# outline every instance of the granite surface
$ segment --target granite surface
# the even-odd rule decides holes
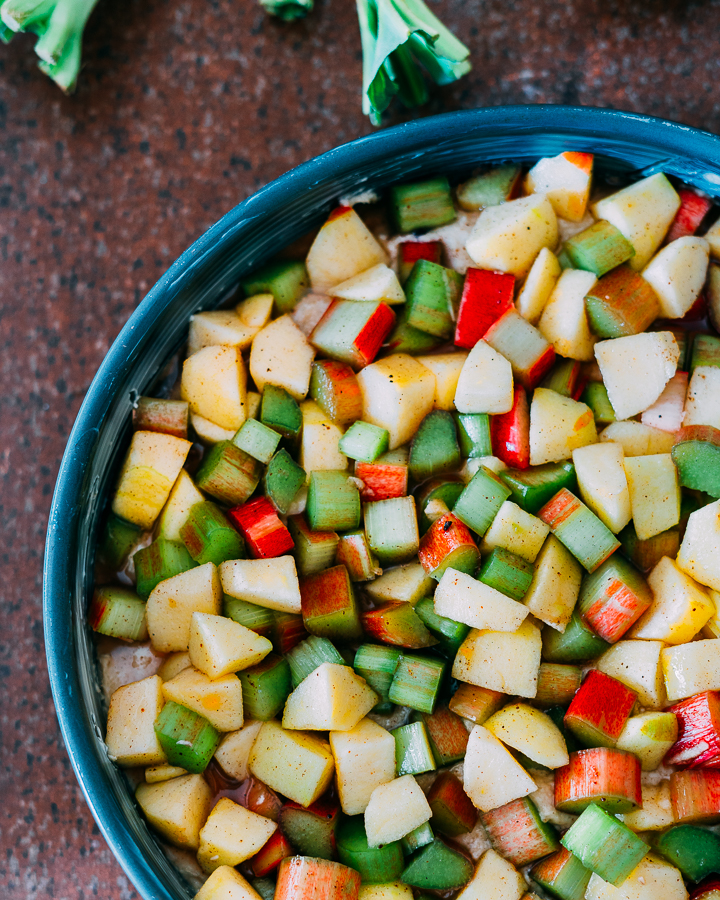
[[[46,521],[56,472],[71,424],[94,371],[132,309],[178,254],[219,216],[258,187],[307,158],[371,130],[360,111],[360,52],[353,2],[316,0],[316,12],[303,24],[283,25],[266,17],[254,0],[101,0],[86,30],[85,63],[77,93],[68,99],[37,70],[29,36],[0,49],[0,499],[1,619],[0,896],[6,900],[37,898],[129,900],[138,896],[107,849],[78,789],[58,733],[46,676],[41,623],[41,567]],[[471,47],[475,71],[456,85],[436,90],[426,113],[483,105],[540,102],[617,106],[720,131],[719,0],[503,0],[430,0],[432,6]]]

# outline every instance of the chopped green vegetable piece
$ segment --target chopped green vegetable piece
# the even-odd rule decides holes
[[[409,314],[408,304],[404,304],[397,318],[396,323],[388,338],[386,343],[389,350],[395,353],[407,353],[415,355],[432,350],[442,344],[442,338],[429,334],[409,324],[408,320]]]
[[[297,302],[309,288],[309,278],[303,261],[280,261],[265,266],[240,283],[247,297],[263,293],[273,293],[277,310],[280,314],[290,313]],[[289,14],[294,9],[304,10],[303,15],[312,7],[312,0],[261,0],[266,7],[271,4],[274,8],[272,12],[285,18],[279,10],[283,9]]]
[[[276,453],[270,461],[265,473],[264,480],[265,494],[281,514],[287,514],[293,502],[306,481],[306,474],[304,470],[290,455],[284,448]]]
[[[599,277],[635,256],[635,251],[632,245],[616,227],[605,220],[599,220],[583,231],[565,241],[564,250],[575,268],[590,271]]]
[[[356,652],[353,664],[354,669],[381,698],[386,705],[389,701],[389,692],[395,672],[401,657],[401,652],[397,648],[384,645],[361,644]]]
[[[595,804],[590,804],[583,812],[561,839],[562,845],[580,860],[582,864],[603,879],[616,886],[621,885],[649,851],[648,845],[625,825]]]
[[[261,472],[261,464],[255,459],[228,440],[215,444],[203,460],[195,478],[197,487],[224,503],[231,505],[239,505],[248,500],[259,483]]]
[[[260,896],[262,900],[274,900],[276,886],[276,882],[272,879],[267,877],[250,880],[253,888]]]
[[[180,535],[191,557],[200,565],[211,562],[217,565],[227,560],[246,558],[244,538],[230,523],[224,513],[213,502],[205,501],[191,507],[187,520],[180,530]]]
[[[223,601],[223,615],[264,637],[270,637],[274,624],[274,614],[272,610],[225,594]]]
[[[534,466],[525,470],[515,469],[508,469],[501,472],[500,477],[509,488],[512,495],[510,499],[526,511],[535,515],[562,487],[572,491],[577,491],[577,483],[574,465],[570,460],[561,462]]]
[[[570,663],[590,661],[600,656],[610,645],[601,638],[582,620],[577,611],[574,611],[570,621],[562,633],[552,628],[543,628],[543,658],[549,662]]]
[[[561,395],[567,397],[572,397],[574,393],[580,369],[580,364],[576,361],[572,359],[557,358],[555,363],[550,371],[541,382],[540,386],[546,389],[552,390]]]
[[[155,723],[155,731],[159,742],[168,759],[169,765],[181,767],[192,773],[202,773],[212,758],[221,737],[219,732],[201,715],[171,700],[164,705]]]
[[[457,198],[461,208],[469,210],[481,210],[488,207],[500,205],[509,199],[517,183],[522,171],[519,165],[507,164],[475,176],[457,187]]]
[[[436,765],[426,728],[423,722],[417,721],[395,728],[392,732],[395,742],[396,772],[397,777],[409,774],[414,775],[436,770]]]
[[[592,872],[584,866],[579,859],[563,848],[535,864],[530,872],[530,878],[554,897],[564,900],[584,900]]]
[[[154,588],[162,581],[193,568],[196,564],[186,548],[182,543],[168,540],[163,538],[159,538],[147,547],[137,551],[133,557],[136,579],[136,589],[138,594],[142,599],[146,600]]]
[[[233,438],[232,443],[259,461],[265,464],[270,462],[281,438],[280,434],[255,419],[248,419],[241,427]]]
[[[684,876],[694,883],[713,873],[720,873],[720,836],[706,828],[689,825],[676,825],[660,835],[654,848],[681,871]]]
[[[390,200],[393,218],[400,232],[407,233],[423,229],[431,229],[453,222],[456,218],[449,182],[443,176],[420,182],[392,186],[390,193]]]
[[[98,548],[98,555],[101,561],[111,569],[116,571],[122,568],[131,550],[139,540],[143,532],[141,527],[125,520],[111,512],[108,516]]]
[[[147,629],[145,617],[146,605],[135,592],[130,589],[106,585],[95,590],[88,612],[88,621],[93,630],[104,635],[127,641],[145,640],[147,636]]]
[[[421,712],[433,713],[447,663],[429,656],[425,657],[411,654],[403,654],[400,659],[389,690],[389,701],[399,705],[408,706]]]
[[[433,410],[421,422],[411,444],[409,460],[409,473],[417,483],[434,476],[455,470],[460,466],[461,459],[455,422],[451,413],[443,410]]]
[[[463,276],[453,270],[423,259],[416,262],[405,285],[407,325],[438,338],[449,339],[454,333],[456,317],[463,285]]]
[[[409,855],[419,849],[431,843],[436,838],[428,821],[406,835],[401,840],[402,849],[405,855]]]
[[[549,525],[552,532],[589,572],[594,572],[621,544],[610,530],[581,500],[564,487],[538,512],[538,517]]]
[[[271,652],[261,662],[238,673],[242,685],[243,707],[246,718],[264,721],[272,719],[280,713],[291,691],[291,671],[288,659]]]
[[[339,441],[339,449],[347,456],[353,459],[368,463],[373,462],[380,456],[388,450],[389,440],[389,434],[387,430],[378,426],[362,421],[355,421]]]
[[[420,889],[444,891],[459,888],[468,882],[472,876],[474,868],[473,863],[461,853],[453,849],[440,838],[436,838],[432,843],[420,849],[411,859],[401,875],[401,880],[406,884]]]
[[[470,631],[470,627],[446,617],[438,615],[435,611],[433,598],[429,597],[421,600],[415,605],[415,612],[428,629],[438,638],[439,642],[438,648],[450,657],[454,657]]]
[[[346,641],[360,639],[363,633],[360,618],[357,599],[348,571],[344,565],[338,565],[304,579],[301,583],[302,615],[307,631],[315,635]]]
[[[299,436],[302,425],[302,414],[296,400],[283,388],[272,384],[266,384],[263,388],[260,412],[260,422],[264,425],[279,433],[282,437],[292,440]]]
[[[720,367],[720,337],[708,334],[696,334],[693,341],[690,368],[691,373],[697,366],[703,366]]]
[[[399,497],[364,504],[365,531],[369,546],[376,555],[381,565],[385,566],[405,562],[417,553],[419,545],[419,536],[414,497]]]
[[[481,466],[461,494],[452,510],[455,516],[478,534],[482,536],[487,531],[500,508],[511,493],[511,489],[493,472],[485,466]]]
[[[485,413],[469,414],[456,413],[457,428],[460,448],[463,458],[478,458],[492,455],[492,447],[489,415]]]
[[[304,577],[315,574],[332,565],[335,558],[339,540],[338,534],[333,531],[319,531],[311,530],[302,515],[288,517],[287,524],[295,545],[295,555],[299,574]]]
[[[377,848],[370,848],[368,845],[363,816],[345,817],[337,829],[336,838],[337,852],[340,862],[360,873],[362,881],[369,884],[384,884],[398,880],[404,864],[400,841],[394,841]]]
[[[599,382],[590,382],[586,387],[581,398],[592,410],[595,420],[598,425],[605,425],[610,424],[616,421],[616,417],[608,396],[607,390],[604,384]]]
[[[311,635],[285,654],[290,668],[293,689],[299,685],[304,679],[324,663],[329,663],[341,665],[346,663],[331,641],[323,637]]]
[[[645,331],[660,314],[660,305],[655,291],[643,277],[626,265],[622,265],[600,278],[585,297],[585,309],[591,330],[601,339],[608,339],[637,334]]]
[[[691,425],[681,429],[676,438],[676,442],[671,451],[673,461],[678,471],[679,481],[682,486],[709,494],[713,498],[720,498],[720,430],[708,425]]]
[[[335,833],[340,819],[337,804],[321,799],[306,809],[294,803],[284,805],[280,810],[278,822],[280,828],[291,844],[301,854],[318,859],[334,859],[336,846]]]
[[[361,508],[360,497],[356,484],[350,480],[345,472],[332,470],[311,472],[306,510],[309,526],[314,531],[345,531],[357,529],[360,522]]]
[[[478,580],[511,598],[519,601],[523,599],[529,588],[532,580],[534,568],[529,562],[501,547],[495,547],[485,559],[479,571]]]

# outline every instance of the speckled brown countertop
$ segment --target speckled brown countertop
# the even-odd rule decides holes
[[[131,310],[177,255],[219,216],[258,187],[303,160],[372,129],[360,113],[360,54],[353,2],[316,0],[316,11],[306,23],[287,26],[267,19],[253,0],[101,0],[86,32],[85,66],[77,93],[68,100],[36,69],[29,36],[0,49],[0,504],[1,616],[0,896],[6,900],[52,897],[61,900],[131,900],[138,897],[113,859],[85,806],[58,735],[45,669],[41,621],[41,570],[45,526],[56,471],[71,424],[94,371]],[[475,70],[457,85],[436,91],[427,113],[481,105],[540,102],[619,106],[720,132],[720,0],[503,0],[430,0],[447,24],[470,44]]]

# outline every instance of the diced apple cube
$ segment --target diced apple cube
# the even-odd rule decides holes
[[[662,315],[667,318],[682,318],[691,308],[697,299],[705,281],[709,260],[709,244],[703,237],[685,236],[672,241],[653,258],[642,272],[643,277],[653,288],[660,302]]]
[[[324,290],[345,282],[349,279],[377,265],[386,263],[386,255],[381,246],[352,207],[341,207],[333,211],[318,233],[305,260],[312,287],[317,290]]]
[[[236,731],[243,726],[242,684],[235,675],[227,675],[214,680],[194,668],[190,667],[182,671],[172,679],[164,683],[162,689],[166,700],[175,702],[193,710],[204,717],[218,730],[224,732]]]
[[[375,580],[364,585],[364,589],[374,600],[387,601],[405,601],[413,605],[419,600],[431,594],[436,582],[427,574],[420,563],[409,563],[388,570]]]
[[[661,709],[667,704],[660,655],[665,643],[658,640],[620,640],[612,646],[597,660],[596,667],[599,671],[616,679],[638,694],[639,704],[650,709]]]
[[[191,477],[185,469],[181,469],[158,519],[158,536],[173,541],[180,541],[180,531],[187,520],[191,507],[205,499],[203,495],[195,485]]]
[[[363,420],[388,430],[391,450],[407,442],[415,433],[421,421],[433,408],[435,389],[435,376],[417,360],[407,354],[399,353],[385,358],[363,368],[357,376],[363,399]]]
[[[540,193],[546,195],[557,216],[573,222],[578,222],[582,220],[586,212],[590,189],[593,164],[593,154],[569,151],[554,157],[542,158],[531,168],[525,179],[524,188],[527,193]]]
[[[200,829],[206,820],[210,810],[213,794],[205,779],[200,774],[191,774],[155,784],[142,783],[137,787],[135,796],[139,805],[152,827],[162,834],[167,840],[176,846],[191,850],[198,850]]]
[[[537,324],[548,300],[551,295],[562,270],[555,254],[549,248],[543,248],[536,258],[524,282],[516,300],[516,307],[519,313],[533,325]]]
[[[200,842],[198,852],[198,861],[205,872],[211,872],[223,865],[235,866],[253,856],[267,841],[277,828],[277,823],[242,806],[227,797],[222,797],[214,806],[200,832]]]
[[[388,783],[395,778],[395,740],[389,732],[370,719],[365,718],[349,731],[332,731],[329,736],[330,744],[335,761],[336,777],[341,806],[346,816],[364,813],[373,792],[379,785]]]
[[[542,645],[540,631],[533,623],[526,619],[516,632],[507,632],[472,630],[458,650],[453,666],[452,676],[460,681],[518,696],[532,698],[537,694],[537,681]]]
[[[224,440],[231,440],[236,433],[236,429],[227,429],[219,426],[207,419],[191,411],[189,418],[190,424],[200,442],[207,445],[212,445]]]
[[[525,894],[527,885],[521,873],[509,862],[491,848],[485,851],[478,864],[474,876],[457,896],[457,900],[520,900]]]
[[[250,720],[246,722],[242,728],[238,730],[225,735],[215,751],[214,758],[228,776],[239,782],[244,781],[248,776],[249,770],[248,765],[250,753],[252,746],[263,723],[259,721]]]
[[[261,900],[260,896],[241,874],[234,868],[230,866],[221,866],[213,872],[192,900]]]
[[[720,689],[720,641],[712,638],[690,642],[686,645],[665,648],[661,655],[668,701],[673,702],[707,691]]]
[[[144,774],[145,780],[147,784],[159,783],[188,774],[187,770],[181,767],[167,764],[161,764],[146,768]]]
[[[675,372],[679,358],[679,348],[672,332],[646,332],[599,342],[595,346],[595,353],[612,406],[618,419],[626,419],[641,413],[656,401]]]
[[[506,413],[512,409],[514,396],[512,367],[509,361],[498,352],[494,350],[484,341],[480,340],[475,345],[465,360],[458,381],[454,401],[455,406],[461,413]]]
[[[539,710],[524,703],[510,704],[494,714],[484,723],[484,727],[505,744],[522,753],[531,760],[550,769],[555,769],[568,764],[569,758],[565,740],[561,732],[548,715]]]
[[[583,574],[582,566],[560,541],[553,535],[548,535],[541,551],[536,560],[531,584],[524,598],[523,602],[531,614],[556,630],[563,632],[571,617],[578,598]]]
[[[612,442],[603,442],[575,449],[572,456],[575,467],[581,497],[586,504],[614,534],[620,532],[628,523],[632,516],[629,487],[624,467],[624,452],[621,444]]]
[[[596,874],[592,874],[585,896],[586,900],[661,900],[687,900],[688,894],[679,870],[663,859],[653,854],[648,854],[619,887],[615,887],[602,879]]]
[[[328,742],[317,736],[283,729],[275,720],[263,723],[252,749],[249,762],[250,772],[274,790],[305,807],[309,806],[322,795],[332,781],[334,770],[334,759]]]
[[[496,737],[481,725],[475,725],[470,733],[464,764],[464,788],[474,805],[483,812],[487,812],[512,801],[528,795],[537,789],[535,782]]]
[[[703,636],[709,638],[716,638],[720,637],[720,594],[714,590],[709,590],[709,595],[715,607],[715,612],[711,618],[706,624],[702,631]]]
[[[545,306],[537,327],[560,356],[591,362],[596,339],[590,330],[585,309],[585,297],[598,279],[592,272],[570,269],[566,269],[561,274]]]
[[[720,368],[713,366],[698,366],[693,371],[687,392],[682,423],[685,427],[693,425],[707,425],[720,429]]]
[[[544,388],[535,388],[530,409],[530,464],[534,466],[570,458],[574,449],[597,442],[597,435],[594,417],[591,409],[585,404],[561,395],[554,391]]]
[[[357,301],[378,301],[390,304],[399,304],[405,302],[405,294],[394,271],[382,262],[364,271],[333,287],[330,292],[332,297]]]
[[[282,722],[283,728],[328,731],[347,731],[355,727],[378,702],[378,696],[351,667],[330,663],[323,663],[302,681],[287,699]]]
[[[253,341],[249,362],[250,373],[259,391],[263,390],[265,384],[272,384],[283,388],[298,401],[304,399],[308,391],[315,350],[289,315],[284,315],[272,321],[256,335]]]
[[[158,765],[166,762],[166,756],[158,741],[154,728],[154,723],[161,711],[164,701],[161,678],[156,674],[147,678],[119,687],[112,695],[109,708],[106,735],[106,742],[109,756],[121,766],[147,766]]]
[[[678,567],[697,581],[716,591],[720,591],[720,500],[709,504],[693,512],[689,517],[684,535],[677,558]]]
[[[509,500],[504,502],[483,539],[480,550],[484,553],[489,552],[496,547],[502,547],[533,564],[542,548],[549,531],[549,526],[537,517],[527,512]]]
[[[642,413],[641,423],[674,434],[680,429],[684,421],[684,409],[688,385],[688,372],[676,372],[667,384],[657,401]]]
[[[495,631],[516,632],[528,614],[528,610],[524,605],[469,575],[452,568],[447,568],[440,579],[434,598],[434,607],[437,614],[468,625],[477,629],[489,629]]]
[[[255,327],[251,327],[242,320],[235,310],[212,310],[191,315],[188,342],[187,355],[191,356],[200,350],[212,346],[224,346],[235,347],[241,350],[247,349],[251,344],[254,336],[265,323],[260,324]],[[272,308],[273,298],[272,294],[258,295],[259,298],[267,298],[268,319]]]
[[[657,784],[642,784],[641,788],[642,796],[642,807],[619,816],[625,824],[635,832],[654,831],[661,831],[675,823],[675,818],[673,813],[669,781],[664,780]]]
[[[272,649],[272,643],[266,638],[224,616],[196,612],[192,614],[189,647],[190,658],[193,666],[213,679],[239,671],[260,662]]]
[[[322,293],[310,292],[298,301],[291,313],[292,319],[307,338],[312,332],[334,300],[326,294]]]
[[[616,748],[633,754],[639,758],[643,771],[653,771],[658,768],[666,754],[677,740],[678,732],[678,722],[674,712],[646,712],[628,719],[616,744]]]
[[[432,356],[418,356],[418,361],[431,371],[435,377],[434,407],[438,409],[449,410],[455,410],[454,401],[459,377],[468,354],[464,352],[456,352],[452,353],[438,354]]]
[[[636,532],[640,540],[645,540],[678,524],[680,519],[680,507],[681,497],[677,471],[670,453],[632,457],[623,461],[629,492],[633,519]]]
[[[166,657],[158,670],[157,674],[161,677],[163,681],[168,681],[177,675],[179,672],[192,665],[188,651],[180,651],[172,653]]]
[[[229,596],[282,612],[301,613],[301,596],[295,560],[291,555],[269,559],[243,560],[230,560],[220,564],[219,573],[222,589]]]
[[[540,193],[484,209],[466,243],[467,252],[478,267],[505,272],[520,276],[528,272],[535,258],[543,247],[553,249],[558,243],[558,230],[556,214],[547,198]]]
[[[146,606],[146,615],[148,630],[154,647],[163,652],[188,650],[189,646],[191,621],[193,612],[204,612],[218,615],[221,611],[222,591],[216,567],[213,563],[207,563],[174,576],[159,583],[150,594]]]
[[[303,421],[300,454],[300,464],[306,472],[321,470],[346,470],[348,463],[348,458],[339,450],[338,443],[344,433],[342,429],[330,419],[314,401],[308,400],[301,404],[302,419]]]
[[[615,422],[607,426],[599,435],[599,442],[617,442],[623,447],[624,457],[631,457],[664,453],[669,453],[674,443],[675,435],[655,428],[644,425],[636,421],[630,420]]]
[[[181,397],[188,402],[192,412],[207,419],[224,429],[239,429],[246,417],[246,368],[240,350],[236,347],[208,346],[189,357],[184,361],[181,383]]]
[[[413,900],[413,895],[411,887],[400,882],[394,882],[382,884],[362,884],[359,891],[358,900]]]
[[[376,787],[373,792],[364,813],[365,827],[369,847],[375,847],[400,839],[429,820],[432,814],[430,806],[422,790],[413,776],[408,774]]]

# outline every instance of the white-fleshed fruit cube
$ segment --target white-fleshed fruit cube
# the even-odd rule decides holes
[[[638,695],[638,701],[644,707],[655,710],[664,708],[667,704],[660,655],[665,645],[661,640],[636,640],[621,640],[610,648],[597,660],[596,667],[599,671],[614,678],[624,684]]]
[[[526,619],[516,632],[507,632],[472,630],[459,649],[454,661],[452,672],[453,677],[461,681],[512,695],[533,698],[537,692],[537,681],[542,645],[540,631],[533,623]]]
[[[455,407],[462,413],[505,413],[511,410],[513,403],[513,377],[511,364],[507,359],[488,345],[484,340],[479,340],[467,356],[460,373],[454,399]]]
[[[377,301],[389,304],[400,304],[405,302],[405,295],[395,272],[382,262],[333,287],[330,292],[332,297],[349,300],[360,301]]]
[[[263,724],[252,748],[249,763],[250,772],[271,788],[303,806],[307,807],[320,797],[331,783],[334,772],[334,759],[328,742],[317,736],[297,731],[284,730],[278,722],[270,721]]]
[[[703,640],[693,641],[684,645],[664,648],[661,657],[668,700],[671,703],[691,696],[698,693],[720,689],[720,641],[713,638]]]
[[[485,851],[478,864],[472,879],[457,896],[457,900],[520,900],[525,894],[527,885],[521,873],[509,862],[491,848]]]
[[[244,350],[250,346],[255,335],[266,323],[269,318],[273,303],[273,294],[265,294],[250,298],[243,303],[252,303],[257,306],[261,305],[267,310],[267,316],[255,326],[248,325],[238,314],[236,310],[216,310],[198,313],[191,316],[187,352],[189,356],[208,346],[229,346]]]
[[[481,725],[475,725],[470,733],[464,763],[464,788],[474,805],[484,813],[520,798],[526,796],[536,790],[537,786],[533,780],[512,755],[494,735]]]
[[[184,768],[177,766],[172,766],[168,764],[161,764],[146,768],[144,774],[146,784],[160,783],[178,777],[189,774]]]
[[[188,357],[183,364],[181,383],[181,397],[189,403],[191,411],[225,429],[239,429],[246,417],[246,371],[241,352],[237,347],[209,346]]]
[[[348,463],[348,458],[339,450],[338,443],[344,433],[342,429],[330,419],[314,401],[306,400],[301,405],[302,420],[303,424],[300,451],[300,463],[306,472],[322,470],[346,470]]]
[[[528,609],[522,604],[467,574],[448,567],[441,577],[434,596],[434,607],[437,614],[468,625],[477,629],[489,629],[495,631],[516,632],[528,614]]]
[[[642,413],[641,423],[656,428],[674,435],[684,423],[684,409],[688,385],[688,372],[676,372],[667,384],[657,401]]]
[[[601,879],[597,874],[592,874],[585,896],[586,900],[687,900],[688,893],[679,870],[660,857],[649,853],[618,888]]]
[[[196,486],[188,473],[185,469],[181,469],[158,519],[158,536],[173,541],[180,541],[180,531],[186,522],[191,508],[198,503],[206,499]]]
[[[375,580],[364,585],[364,589],[374,600],[387,601],[404,601],[413,604],[431,594],[436,583],[425,571],[420,563],[409,563],[388,570]]]
[[[424,793],[413,776],[408,774],[376,787],[371,796],[364,814],[365,828],[369,847],[377,847],[399,839],[430,820],[432,811]]]
[[[248,720],[241,729],[227,734],[222,739],[215,752],[214,757],[225,773],[238,782],[244,781],[248,777],[249,771],[248,765],[250,753],[252,746],[263,723],[259,721]]]
[[[391,882],[393,883],[375,884],[361,884],[358,895],[358,900],[413,900],[413,894],[411,888],[401,882]]]
[[[639,334],[626,336],[600,342],[595,345],[595,355],[614,411],[618,419],[628,419],[647,409],[659,398],[668,382],[675,373],[679,357],[679,347],[672,332],[646,332]]]
[[[561,274],[544,308],[538,327],[542,334],[553,346],[556,352],[561,356],[584,361],[592,361],[596,338],[590,330],[585,309],[585,297],[590,291],[597,280],[596,276],[591,272],[572,269],[566,269]]]
[[[145,529],[151,528],[169,497],[172,488],[182,468],[191,446],[191,442],[168,434],[144,431],[138,431],[134,433],[121,470],[112,503],[112,510],[119,516]]]
[[[645,783],[641,785],[642,801],[641,807],[618,817],[632,830],[636,832],[653,831],[661,831],[676,823],[672,807],[670,787],[669,781],[664,780],[657,784]]]
[[[270,293],[262,293],[250,296],[236,304],[235,308],[235,312],[245,326],[251,329],[258,331],[267,324],[271,317],[274,301],[274,296]]]
[[[554,157],[542,158],[530,169],[525,179],[524,186],[526,193],[538,193],[546,195],[557,216],[575,222],[581,221],[586,213],[590,190],[593,162],[593,154],[569,151]]]
[[[295,688],[286,701],[282,722],[284,729],[335,731],[347,731],[355,727],[378,702],[378,696],[354,670],[348,666],[329,663],[322,663]]]
[[[318,233],[305,260],[312,287],[317,290],[325,290],[341,283],[377,265],[386,263],[386,255],[381,246],[352,207],[341,207],[333,212]]]
[[[466,459],[458,474],[464,483],[469,483],[478,471],[480,467],[486,467],[496,474],[506,470],[508,467],[506,463],[494,456],[487,456]]]
[[[623,420],[609,425],[599,434],[599,442],[613,442],[618,443],[622,446],[625,457],[631,457],[664,453],[669,453],[675,441],[675,435],[643,424],[632,420]]]
[[[331,749],[335,760],[336,779],[341,807],[346,816],[364,813],[373,792],[379,785],[388,783],[395,778],[395,740],[389,732],[369,718],[364,718],[353,728],[347,731],[331,731],[329,737]]]
[[[164,702],[161,679],[157,674],[147,678],[119,687],[112,695],[109,708],[106,735],[106,743],[109,756],[121,766],[150,766],[162,764],[168,761],[154,731],[154,724],[162,709]]]
[[[530,409],[530,462],[532,466],[569,459],[575,449],[598,441],[594,417],[591,409],[585,404],[561,395],[554,391],[544,388],[535,388]]]
[[[590,209],[596,218],[607,220],[619,230],[633,246],[635,254],[629,261],[629,265],[636,271],[642,270],[661,244],[680,206],[680,198],[665,175],[660,172],[641,180],[593,204]]]
[[[211,446],[224,440],[231,440],[236,433],[236,429],[227,429],[219,426],[207,419],[191,411],[189,417],[190,424],[200,443]]]
[[[505,744],[522,753],[535,762],[550,769],[555,769],[568,764],[569,758],[565,740],[561,732],[547,714],[524,703],[514,703],[504,707],[484,722],[484,727]]]
[[[581,498],[611,531],[617,533],[625,527],[632,517],[630,495],[624,464],[624,453],[621,443],[605,442],[590,445],[574,450],[572,456],[575,467]]]
[[[649,574],[648,582],[654,597],[652,604],[627,634],[630,639],[658,640],[675,645],[688,642],[700,631],[715,612],[714,604],[703,588],[680,568],[668,557],[663,557]]]
[[[697,581],[716,591],[720,591],[720,499],[695,511],[690,515],[677,558],[678,567]]]
[[[534,194],[529,196],[487,208],[482,212],[466,242],[467,253],[478,267],[510,273],[519,276],[525,275],[530,269],[535,258],[544,247],[554,249],[558,241],[557,219],[551,204],[544,195]]]
[[[162,689],[166,700],[175,702],[193,710],[204,717],[218,730],[224,732],[233,732],[243,727],[243,713],[242,688],[240,680],[234,675],[227,675],[214,680],[194,668],[190,667],[182,671],[172,679],[164,683]]]
[[[672,241],[655,256],[642,272],[643,278],[652,286],[660,302],[661,314],[666,318],[682,318],[691,308],[697,299],[705,281],[709,260],[709,244],[703,237],[685,236]]]
[[[136,799],[151,826],[175,846],[190,850],[197,850],[199,843],[199,833],[209,814],[213,796],[212,791],[201,774],[190,774],[180,777],[154,784],[141,783],[136,790]]]
[[[617,749],[635,754],[640,761],[644,771],[653,771],[658,768],[666,754],[677,740],[678,732],[678,722],[673,712],[646,712],[629,718],[616,744]]]
[[[266,383],[272,384],[283,388],[298,401],[304,399],[308,391],[315,350],[289,315],[284,315],[271,322],[256,335],[253,341],[249,361],[250,372],[257,388],[261,393]]]
[[[418,361],[431,371],[435,377],[434,407],[438,409],[451,410],[455,409],[454,401],[459,377],[468,355],[466,352],[455,352],[418,357]]]
[[[531,585],[522,601],[532,615],[556,630],[564,633],[578,599],[583,573],[582,566],[554,535],[548,535],[541,551],[536,560]]]
[[[160,582],[151,592],[146,605],[146,616],[149,635],[155,648],[163,652],[188,650],[189,646],[191,621],[193,612],[201,612],[219,615],[221,611],[222,591],[216,567],[213,563],[207,563]]]
[[[292,319],[306,337],[310,335],[334,300],[326,294],[322,293],[310,292],[300,299],[291,312]]]
[[[548,300],[551,295],[562,270],[555,254],[549,248],[543,248],[536,258],[524,282],[516,300],[517,311],[528,321],[534,325],[538,322]]]
[[[253,856],[267,841],[277,829],[277,823],[242,806],[227,797],[222,797],[214,806],[200,832],[200,842],[198,852],[198,862],[205,872],[209,873],[224,865],[235,866]]]
[[[483,539],[480,550],[484,553],[498,547],[504,548],[531,563],[535,562],[549,532],[549,526],[540,519],[522,509],[510,500],[504,502]]]
[[[183,670],[191,666],[190,656],[188,651],[178,651],[170,654],[165,658],[157,673],[163,681],[169,681]]]
[[[291,555],[271,559],[243,560],[230,560],[222,563],[219,568],[219,575],[223,591],[231,597],[239,599],[282,612],[301,613],[301,597],[295,560]]]
[[[711,256],[715,259],[720,260],[720,218],[708,230],[705,235],[705,238],[708,242],[710,249]]]
[[[677,471],[671,456],[667,453],[634,457],[624,460],[624,466],[629,492],[633,521],[639,539],[644,540],[671,528],[679,523],[681,497]]]
[[[196,612],[192,614],[190,633],[189,652],[193,666],[213,679],[236,672],[258,663],[272,651],[273,645],[268,639],[224,616]]]
[[[408,441],[415,433],[421,421],[434,408],[435,378],[427,368],[408,354],[398,353],[382,359],[363,368],[357,376],[363,399],[363,420],[389,430],[389,449],[395,449]]]
[[[692,425],[708,425],[720,429],[720,368],[713,366],[698,366],[693,371],[687,392],[682,423],[686,427]]]
[[[709,638],[716,638],[720,637],[720,593],[711,589],[708,593],[715,607],[715,612],[705,625],[702,631],[702,636]]]
[[[243,876],[232,866],[221,866],[213,871],[210,876],[192,900],[261,900],[260,896]]]

